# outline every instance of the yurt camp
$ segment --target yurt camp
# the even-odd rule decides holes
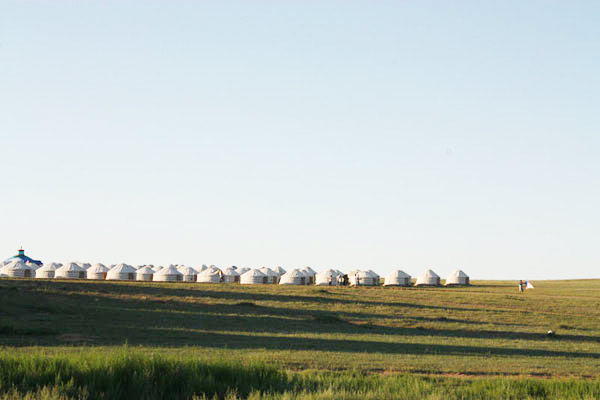
[[[240,284],[268,284],[268,277],[264,273],[257,269],[253,269],[243,273],[240,277]]]
[[[445,283],[446,286],[461,285],[468,285],[470,284],[470,280],[469,276],[465,274],[462,270],[456,270],[448,276]]]
[[[153,279],[154,271],[151,267],[147,266],[144,266],[136,270],[136,280],[139,281],[152,281]]]
[[[223,272],[223,282],[228,283],[239,283],[240,281],[240,274],[232,267],[228,267],[230,268],[226,268]]]
[[[336,286],[338,283],[337,277],[338,275],[337,270],[329,269],[324,271],[320,272],[315,275],[315,285],[324,286]]]
[[[178,270],[183,276],[182,278],[184,282],[196,282],[198,274],[198,272],[194,269],[190,267],[184,267],[182,268],[178,268]]]
[[[57,269],[55,272],[55,279],[86,279],[86,272],[81,266],[74,262],[70,262]]]
[[[3,267],[3,273],[9,277],[16,278],[34,278],[34,268],[26,263],[21,261],[13,261]]]
[[[281,285],[307,285],[307,278],[303,271],[299,269],[292,269],[281,276],[279,283]]]
[[[87,279],[94,280],[104,280],[106,279],[109,268],[104,265],[100,263],[96,263],[98,264],[95,264],[86,271]]]
[[[121,263],[114,267],[108,271],[106,276],[106,280],[129,280],[131,281],[136,280],[136,272],[135,268],[127,264]]]
[[[164,267],[164,268],[154,273],[153,277],[153,281],[170,282],[181,282],[183,279],[183,275],[173,266]]]
[[[400,270],[395,270],[385,278],[384,286],[411,286],[411,279],[410,275],[409,275],[404,272]]]
[[[263,267],[259,270],[263,273],[268,277],[268,279],[267,283],[272,284],[276,284],[279,282],[280,276],[278,273],[270,268],[266,267]]]
[[[41,279],[50,279],[54,278],[55,274],[55,270],[58,268],[56,263],[52,263],[43,266],[35,270],[35,277]]]
[[[221,279],[220,269],[216,268],[210,268],[210,267],[205,270],[201,272],[197,275],[197,282],[200,283],[220,283]]]
[[[415,285],[416,286],[439,286],[440,284],[440,278],[435,272],[430,269],[425,271],[417,278]]]

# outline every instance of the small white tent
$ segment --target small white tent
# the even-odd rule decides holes
[[[230,268],[226,268],[223,272],[223,281],[226,283],[239,283],[240,281],[240,274],[232,267],[228,267]]]
[[[338,283],[337,277],[338,275],[337,270],[329,269],[324,271],[320,272],[315,275],[315,285],[324,286],[336,286]]]
[[[266,275],[267,275],[268,279],[267,283],[272,284],[276,284],[279,282],[280,276],[278,273],[270,268],[266,267],[263,267],[259,269],[262,272]]]
[[[86,279],[86,272],[81,266],[74,262],[70,262],[57,269],[55,272],[55,279]]]
[[[455,285],[469,285],[470,283],[470,278],[461,270],[457,269],[447,277],[445,284],[446,286]]]
[[[197,277],[197,282],[202,283],[220,283],[221,279],[221,276],[220,271],[217,267],[213,268],[210,267],[205,270],[199,273]]]
[[[430,269],[422,273],[417,279],[415,286],[439,286],[440,284],[440,278],[435,272]]]
[[[153,277],[153,281],[172,282],[181,282],[183,279],[183,275],[173,266],[168,266],[170,267],[165,267],[158,271],[154,273]]]
[[[184,282],[196,282],[198,274],[198,272],[194,269],[190,267],[186,267],[182,268],[178,268],[178,270],[183,276],[183,278],[182,278]]]
[[[268,277],[264,273],[257,269],[253,269],[243,273],[240,277],[240,284],[268,284]]]
[[[104,265],[100,263],[96,263],[98,264],[95,264],[86,271],[87,279],[98,280],[104,280],[106,279],[109,268]]]
[[[152,281],[153,279],[154,271],[151,267],[147,266],[142,267],[136,270],[136,280],[139,281]]]
[[[316,273],[313,269],[308,266],[301,268],[301,270],[305,275],[307,278],[307,284],[310,285],[314,284],[315,280],[315,277]]]
[[[108,271],[106,276],[106,280],[136,280],[136,272],[135,268],[127,264],[121,263],[114,267]]]
[[[375,286],[379,286],[381,282],[381,277],[376,273],[372,270],[370,270],[370,269],[366,271],[368,275],[370,275],[373,279],[373,283]]]
[[[292,269],[281,276],[279,283],[281,285],[307,285],[307,278],[304,272],[299,269]]]
[[[55,270],[61,267],[57,267],[58,264],[54,263],[50,263],[39,268],[35,271],[35,277],[41,279],[50,279],[54,278],[55,274]]]
[[[386,277],[384,282],[384,286],[411,286],[411,279],[410,275],[406,274],[406,273],[400,270],[394,271]]]
[[[349,275],[350,286],[375,286],[379,285],[379,276],[369,271],[361,271],[355,272],[351,275]]]
[[[3,267],[3,273],[9,277],[16,278],[33,278],[35,274],[35,271],[33,267],[24,262],[18,261],[13,261]]]

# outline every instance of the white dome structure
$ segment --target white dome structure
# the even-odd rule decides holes
[[[136,272],[135,268],[127,264],[121,263],[114,267],[108,271],[106,276],[106,280],[136,280]]]
[[[370,270],[365,271],[373,278],[373,283],[375,286],[379,286],[381,282],[381,277],[376,273],[372,270],[368,269]]]
[[[136,270],[136,280],[139,281],[152,281],[153,279],[154,271],[151,267],[147,266],[143,266],[143,267]]]
[[[252,269],[240,275],[240,284],[268,284],[268,277],[264,273],[257,269]]]
[[[435,272],[430,269],[422,273],[417,279],[415,286],[439,286],[440,284],[440,278]]]
[[[305,275],[307,278],[307,285],[311,285],[314,284],[315,280],[316,273],[313,269],[308,266],[301,268],[301,270]]]
[[[96,264],[95,264],[86,271],[87,279],[94,280],[105,280],[107,276],[107,274],[110,269],[103,264],[99,263],[98,263]]]
[[[279,283],[281,285],[306,285],[308,280],[304,272],[299,269],[292,269],[281,276]]]
[[[78,264],[74,262],[70,262],[55,270],[55,279],[86,279],[86,271]]]
[[[462,270],[456,270],[450,274],[446,280],[445,284],[446,286],[457,285],[470,285],[470,280],[469,276],[465,274]]]
[[[226,268],[223,272],[223,282],[228,283],[239,283],[240,281],[240,274],[232,267],[228,267],[230,268]]]
[[[186,267],[182,268],[178,268],[178,270],[183,276],[183,278],[182,278],[184,282],[196,282],[198,274],[198,272],[194,269],[190,267]]]
[[[350,286],[375,286],[379,285],[379,276],[370,271],[351,271],[355,273],[348,275],[349,279]]]
[[[3,267],[2,271],[7,277],[16,278],[33,278],[35,274],[35,269],[31,266],[24,262],[18,261],[13,261]]]
[[[54,278],[55,274],[55,270],[61,267],[57,267],[58,264],[54,263],[50,263],[50,264],[42,266],[35,271],[35,277],[39,279],[50,279]]]
[[[198,274],[197,278],[197,282],[200,283],[220,283],[221,281],[221,271],[217,268],[212,268],[210,267]]]
[[[274,268],[274,271],[278,273],[280,277],[284,274],[287,273],[285,272],[287,271],[280,266],[276,266],[278,267]]]
[[[238,268],[237,271],[240,275],[240,276],[246,272],[250,271],[252,269],[247,267],[241,267],[243,268]]]
[[[332,269],[329,269],[324,271],[320,272],[315,275],[315,285],[322,286],[337,286],[338,282],[337,278],[338,276],[338,272]]]
[[[270,268],[266,267],[263,267],[259,269],[259,270],[266,275],[267,275],[268,279],[267,283],[270,284],[275,284],[279,283],[280,275],[275,271]]]
[[[173,266],[168,266],[170,267],[165,267],[158,271],[154,273],[153,277],[153,281],[170,282],[181,282],[183,279],[183,275]]]
[[[410,275],[406,274],[406,273],[400,270],[394,271],[386,277],[384,282],[384,286],[411,286],[411,279]]]

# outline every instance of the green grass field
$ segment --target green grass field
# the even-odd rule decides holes
[[[515,282],[475,281],[472,287],[440,288],[353,288],[257,286],[118,282],[21,280],[0,279],[0,392],[8,398],[129,398],[132,392],[140,398],[188,398],[205,396],[223,398],[433,398],[600,398],[600,280],[536,281],[536,289],[519,295]],[[553,338],[545,335],[549,329],[557,333]]]

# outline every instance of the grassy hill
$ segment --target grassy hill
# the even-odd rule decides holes
[[[149,374],[145,386],[155,387],[146,398],[166,398],[149,371],[165,364],[167,370],[189,371],[173,380],[185,382],[185,377],[206,383],[207,377],[195,376],[201,368],[215,368],[238,379],[224,379],[210,390],[203,386],[191,387],[174,396],[183,398],[195,395],[256,397],[259,390],[268,398],[339,398],[369,398],[402,398],[400,392],[408,397],[461,398],[599,398],[600,390],[600,280],[536,281],[536,289],[519,295],[515,282],[477,281],[469,288],[360,288],[253,286],[168,283],[22,280],[1,279],[0,284],[0,340],[2,360],[7,362],[0,371],[25,370],[62,371],[60,375],[80,376],[69,387],[31,373],[2,375],[0,391],[10,398],[35,393],[37,397],[81,396],[83,390],[89,398],[113,398],[125,395],[118,391],[107,397],[105,389],[89,387],[90,371],[118,370],[117,365],[137,365]],[[132,382],[120,386],[133,390]],[[551,329],[556,335],[545,335]],[[247,373],[255,378],[242,378]]]

